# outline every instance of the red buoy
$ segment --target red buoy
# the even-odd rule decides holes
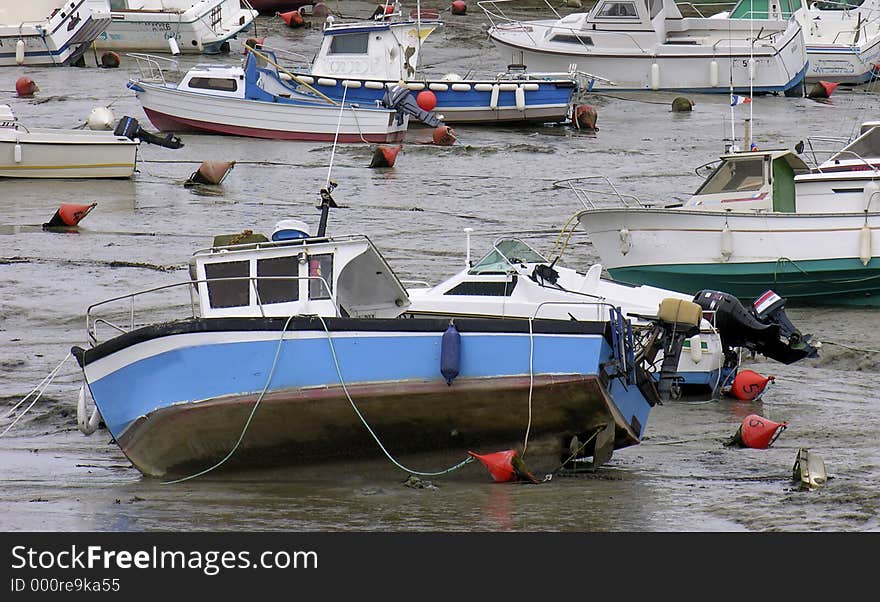
[[[284,13],[276,12],[276,16],[279,16],[289,27],[294,28],[302,27],[305,23],[303,16],[298,10],[292,10]]]
[[[596,124],[597,120],[597,113],[595,108],[590,105],[578,105],[574,108],[572,120],[577,128],[580,129],[590,131],[595,131],[599,129]]]
[[[245,41],[244,46],[244,54],[247,54],[250,49],[255,49],[257,50],[262,49],[265,38],[261,37],[256,38],[249,38]]]
[[[15,86],[17,95],[23,97],[31,96],[39,89],[37,85],[30,77],[22,76],[16,82]]]
[[[540,482],[526,469],[523,461],[515,450],[506,450],[504,451],[481,455],[469,450],[468,454],[481,462],[487,469],[495,482],[511,482],[522,481],[534,483]]]
[[[788,422],[777,423],[757,415],[751,414],[743,419],[742,423],[739,429],[739,437],[743,446],[758,449],[764,449],[768,448],[788,425]]]
[[[105,68],[118,68],[120,64],[120,59],[119,55],[115,52],[111,51],[106,51],[101,56],[101,66]]]
[[[775,376],[771,375],[765,377],[751,370],[740,370],[735,378],[731,388],[731,392],[737,399],[745,401],[751,401],[762,395],[769,383],[775,380]]]
[[[55,228],[76,227],[81,220],[98,204],[96,202],[88,205],[78,204],[61,204],[49,222],[43,224],[43,228]]]
[[[419,107],[425,111],[431,111],[435,108],[437,103],[436,96],[431,90],[423,90],[416,96],[416,101]]]
[[[838,83],[823,81],[817,81],[811,88],[807,95],[810,98],[829,98],[837,87]]]
[[[456,140],[455,134],[451,127],[444,125],[440,125],[435,128],[432,135],[433,142],[437,145],[444,146],[452,145]]]
[[[393,167],[397,156],[403,145],[388,146],[384,145],[379,145],[374,150],[369,168],[388,167]]]
[[[462,0],[454,0],[451,5],[451,14],[456,15],[465,15],[467,10],[466,3]]]

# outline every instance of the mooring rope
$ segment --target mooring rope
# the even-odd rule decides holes
[[[7,412],[4,418],[8,417],[20,407],[34,393],[38,394],[22,413],[18,415],[15,419],[0,435],[0,437],[4,436],[19,420],[27,414],[36,403],[54,379],[60,369],[72,355],[69,351],[64,359],[25,396]]]
[[[332,358],[336,369],[340,384],[351,406],[360,420],[387,458],[397,467],[407,472],[420,476],[437,476],[450,473],[473,461],[475,459],[471,456],[458,463],[444,470],[433,472],[424,472],[413,470],[401,464],[390,454],[364,417],[351,397],[344,379],[332,339],[332,336],[322,316],[318,315],[326,334]]]
[[[824,341],[823,339],[822,343],[824,344],[836,346],[844,348],[849,350],[861,352],[874,353],[880,353],[880,350],[876,350],[872,349],[855,347],[844,344],[831,341]]]

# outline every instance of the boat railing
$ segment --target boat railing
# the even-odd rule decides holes
[[[705,18],[732,8],[736,5],[736,2],[705,2],[698,4],[700,5],[690,2],[676,2],[677,6],[682,13],[686,12],[682,8],[694,12],[699,18]],[[708,9],[705,7],[720,7],[715,10]],[[706,9],[706,13],[702,12]]]
[[[86,325],[87,335],[93,347],[103,341],[98,331],[100,326],[109,328],[117,334],[124,334],[141,327],[160,322],[187,319],[199,318],[199,306],[197,291],[198,285],[211,283],[248,281],[256,300],[255,305],[249,304],[241,307],[245,309],[252,308],[258,309],[259,317],[276,316],[279,312],[268,310],[260,297],[258,283],[266,281],[297,281],[304,280],[320,282],[324,291],[328,291],[328,299],[334,308],[334,317],[342,316],[334,291],[323,276],[240,276],[205,279],[194,279],[155,287],[104,300],[89,306],[86,313]],[[187,302],[168,303],[168,292],[172,290],[186,288],[190,296]],[[161,299],[161,309],[145,300],[147,296]],[[148,312],[151,316],[149,320],[141,318]],[[297,299],[285,303],[298,303]],[[251,312],[243,312],[243,315],[251,315]],[[136,302],[143,302],[138,308]]]
[[[553,183],[554,188],[571,190],[586,209],[594,209],[604,207],[626,207],[631,208],[648,206],[633,195],[621,193],[613,183],[605,176],[587,176],[560,180]]]
[[[179,64],[177,60],[141,53],[128,53],[125,55],[135,59],[141,80],[159,83],[166,85],[168,83],[165,76],[166,72],[173,72],[179,80],[180,71]]]
[[[878,171],[878,166],[876,160],[873,162],[854,151],[840,147],[852,141],[850,139],[839,137],[808,137],[806,141],[814,166],[814,170],[821,173],[823,172],[822,163],[833,158],[838,158],[854,160],[864,166],[864,169]],[[832,143],[837,146],[831,149],[827,149],[816,148],[813,143]],[[821,159],[827,155],[827,159]]]

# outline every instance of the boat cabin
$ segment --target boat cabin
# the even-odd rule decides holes
[[[328,317],[386,318],[399,316],[409,304],[407,292],[382,255],[365,235],[356,235],[319,238],[311,237],[306,230],[281,221],[271,238],[248,231],[239,234],[214,237],[214,246],[195,252],[190,262],[190,274],[198,293],[200,315],[205,318],[226,317],[287,317],[293,315],[318,315]]]
[[[418,65],[421,43],[437,28],[444,24],[438,20],[423,20],[419,22],[413,21],[385,22],[381,21],[345,24],[328,24],[323,31],[323,40],[309,71],[312,75],[333,78],[372,79],[396,81],[414,79]]]
[[[739,152],[721,156],[718,165],[683,207],[688,208],[698,208],[704,210],[738,211],[796,212],[795,184],[794,179],[796,175],[809,173],[810,169],[803,160],[794,153],[786,150]]]
[[[872,170],[880,167],[880,121],[869,121],[862,124],[857,138],[832,155],[828,160],[819,165],[816,171],[834,171],[842,169],[853,170]]]

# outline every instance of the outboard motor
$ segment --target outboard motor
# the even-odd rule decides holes
[[[694,301],[706,311],[715,312],[714,323],[720,335],[728,361],[735,361],[735,348],[742,347],[786,364],[790,364],[807,357],[818,357],[818,347],[811,344],[812,335],[803,335],[793,325],[784,312],[785,301],[770,289],[757,298],[748,310],[735,296],[720,291],[704,290],[695,294]]]
[[[419,107],[410,90],[403,86],[396,84],[386,91],[383,97],[382,104],[387,107],[396,110],[398,114],[397,116],[398,124],[402,122],[405,113],[417,119],[426,125],[435,128],[445,124],[434,114]]]
[[[118,122],[114,131],[114,135],[126,137],[132,140],[138,139],[144,142],[158,145],[166,148],[177,149],[184,146],[180,138],[170,133],[163,137],[158,136],[142,129],[136,119],[128,116],[123,116]]]

